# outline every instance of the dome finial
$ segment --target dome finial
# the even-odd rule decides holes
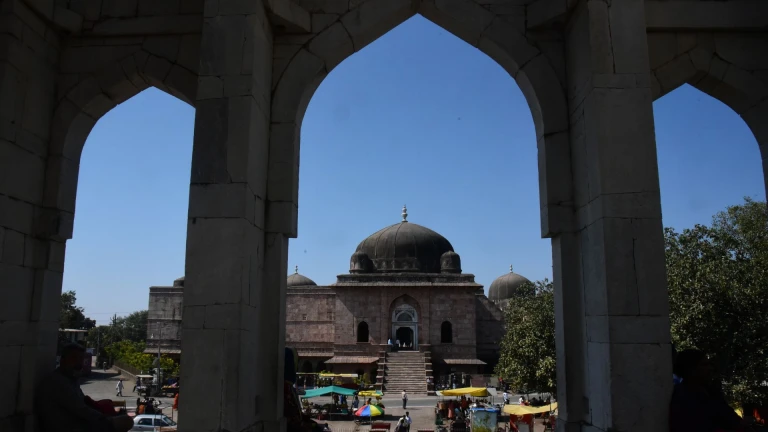
[[[513,265],[510,265],[509,268],[510,273],[514,272],[513,271]]]
[[[408,222],[407,219],[408,214],[406,205],[404,205],[402,209],[402,213],[401,214],[402,218],[402,222]]]
[[[295,269],[295,274],[298,274],[298,267],[296,264]]]

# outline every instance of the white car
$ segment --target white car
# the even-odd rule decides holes
[[[131,431],[154,431],[160,427],[171,430],[177,430],[177,424],[170,418],[162,414],[142,414],[134,417],[134,425]]]

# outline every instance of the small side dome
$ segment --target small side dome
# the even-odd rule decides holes
[[[183,276],[179,278],[175,280],[174,279],[173,286],[176,287],[184,287],[185,277]]]
[[[370,258],[367,253],[361,251],[357,251],[352,254],[350,261],[350,273],[367,273],[371,272],[373,266]]]
[[[298,266],[296,266],[294,274],[291,274],[287,279],[287,287],[299,287],[318,286],[315,282],[307,277],[302,275],[298,273]]]
[[[530,283],[530,280],[512,271],[512,266],[510,266],[510,271],[494,280],[490,285],[488,297],[491,301],[498,302],[508,300],[514,297],[519,287],[526,283]]]
[[[461,263],[459,254],[458,254],[453,251],[447,251],[441,255],[441,273],[461,273]]]

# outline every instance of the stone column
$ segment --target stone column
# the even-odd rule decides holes
[[[32,415],[35,386],[42,376],[55,368],[55,361],[65,243],[71,236],[71,217],[61,217],[55,208],[46,208],[44,195],[50,126],[55,100],[55,84],[59,42],[57,34],[44,20],[48,11],[34,11],[24,2],[16,0],[0,0],[0,370],[4,371],[0,389],[0,430],[12,432],[31,431],[35,427]]]
[[[270,101],[272,34],[261,0],[205,2],[201,48],[190,193],[184,299],[182,348],[183,354],[182,381],[187,383],[180,397],[180,428],[185,431],[227,430],[231,431],[282,430],[282,387],[275,384],[282,381],[282,352],[276,348],[283,336],[275,321],[281,309],[280,287],[270,286],[279,271],[284,287],[286,271],[274,268],[275,256],[285,256],[287,244],[267,232],[267,177],[269,157]]]
[[[582,276],[583,306],[577,301],[573,311],[566,301],[559,317],[565,317],[564,326],[583,326],[584,341],[578,346],[577,332],[571,331],[565,367],[569,373],[583,373],[583,383],[576,377],[568,377],[566,384],[576,383],[575,388],[565,388],[566,416],[559,426],[560,430],[619,430],[625,432],[665,431],[667,427],[667,402],[671,393],[671,353],[659,185],[643,0],[589,0],[578,5],[566,29],[566,53],[570,123],[570,135],[576,214],[574,235],[562,235],[555,246],[562,259],[558,269],[572,276]],[[572,266],[580,261],[579,271]]]

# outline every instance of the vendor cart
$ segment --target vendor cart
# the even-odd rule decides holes
[[[492,407],[472,407],[470,410],[470,430],[473,432],[495,432],[497,428],[499,409]]]

